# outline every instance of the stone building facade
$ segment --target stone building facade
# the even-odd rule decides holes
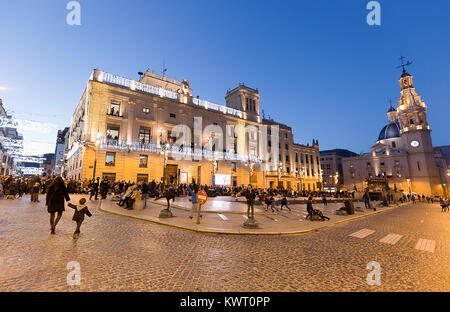
[[[246,185],[250,183],[258,187],[280,186],[293,189],[318,189],[320,185],[320,175],[319,144],[314,140],[313,146],[294,144],[291,128],[260,116],[260,95],[258,90],[241,84],[225,94],[226,106],[215,104],[192,96],[192,88],[187,80],[178,81],[147,70],[138,82],[98,70],[94,70],[74,112],[70,129],[65,169],[67,177],[82,180],[97,177],[107,177],[111,180],[140,181],[162,181],[177,183],[188,183],[193,182],[211,185]],[[303,166],[299,159],[309,158]],[[271,155],[279,157],[265,156],[264,149]]]
[[[355,157],[343,159],[344,184],[347,190],[362,190],[366,188],[368,180],[382,178],[386,179],[391,189],[396,189],[403,192],[430,195],[445,195],[448,191],[448,186],[442,178],[438,169],[439,157],[434,150],[430,134],[431,130],[427,118],[427,106],[415,89],[412,76],[404,70],[399,80],[401,95],[398,101],[397,108],[390,107],[387,113],[389,122],[381,131],[375,145],[371,147],[371,152]]]
[[[348,157],[354,157],[359,155],[346,149],[335,149],[331,150],[326,150],[320,151],[320,159],[322,172],[323,190],[331,192],[341,191],[344,185],[343,170],[342,163],[342,159]]]

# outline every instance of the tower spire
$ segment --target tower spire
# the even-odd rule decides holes
[[[401,60],[401,65],[400,65],[395,68],[402,68],[403,70],[403,74],[407,73],[406,72],[405,67],[411,65],[412,63],[411,61],[407,61],[405,64],[405,59],[407,59],[403,56],[402,55],[399,59]]]

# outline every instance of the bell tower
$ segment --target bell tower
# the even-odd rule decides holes
[[[398,101],[398,106],[397,111],[400,127],[400,132],[404,141],[404,146],[408,146],[409,152],[433,152],[430,131],[431,133],[427,118],[427,108],[420,96],[415,90],[413,80],[413,76],[406,72],[404,67],[413,63],[409,62],[406,64],[402,64],[403,70],[402,74],[399,80],[400,85],[401,95]]]
[[[245,119],[260,122],[260,113],[259,105],[260,95],[258,89],[254,89],[249,87],[242,83],[240,83],[239,86],[231,90],[228,90],[225,97],[226,101],[226,106],[245,112]]]
[[[400,127],[400,134],[402,141],[404,147],[408,153],[409,173],[413,187],[412,191],[417,193],[429,195],[438,193],[440,186],[439,172],[436,166],[433,147],[431,137],[431,130],[427,118],[427,108],[420,96],[415,90],[413,76],[406,72],[405,67],[412,64],[411,62],[404,63],[402,58],[402,65],[398,66],[403,68],[402,74],[399,79],[401,95],[398,101],[398,105],[397,110]]]

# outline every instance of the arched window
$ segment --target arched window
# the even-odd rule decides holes
[[[419,118],[419,122],[422,126],[424,124],[423,115],[422,113],[419,113],[418,118]]]
[[[409,127],[411,127],[415,126],[415,122],[414,118],[412,114],[410,114],[409,113],[408,118]]]

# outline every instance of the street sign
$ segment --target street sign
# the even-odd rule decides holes
[[[200,205],[204,205],[206,203],[207,199],[207,194],[204,190],[200,190],[197,194],[196,199],[197,197],[197,201]]]

